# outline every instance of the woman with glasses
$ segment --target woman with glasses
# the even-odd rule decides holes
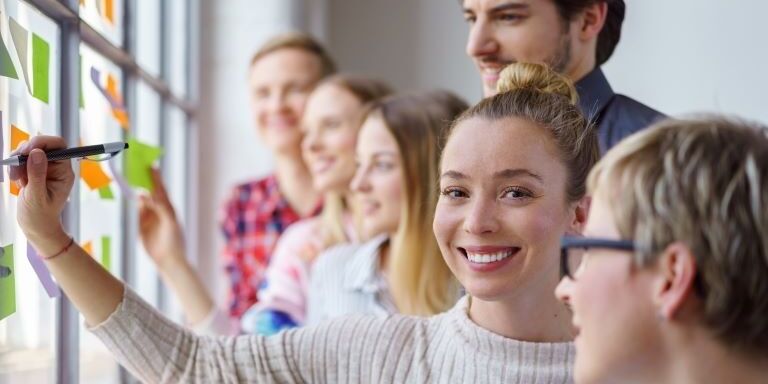
[[[246,381],[314,382],[448,382],[489,383],[493,382],[552,383],[570,382],[574,355],[569,310],[552,295],[558,280],[559,237],[579,233],[587,217],[586,175],[598,158],[597,132],[587,124],[577,105],[575,89],[567,79],[542,65],[516,64],[503,71],[499,94],[484,100],[461,115],[453,124],[442,154],[439,176],[439,197],[433,220],[434,235],[446,264],[468,293],[447,313],[431,317],[392,315],[387,317],[357,316],[336,319],[317,326],[286,331],[272,337],[244,336],[225,338],[201,338],[162,317],[128,288],[108,274],[70,239],[57,221],[74,179],[67,163],[46,163],[41,149],[63,147],[63,142],[58,138],[36,137],[21,151],[31,154],[30,167],[15,170],[14,175],[26,188],[18,207],[20,224],[74,304],[81,310],[92,329],[123,364],[143,381],[198,382]]]
[[[589,175],[589,188],[593,199],[584,239],[563,239],[561,262],[564,277],[557,289],[557,296],[573,309],[577,354],[574,373],[577,383],[633,382],[647,383],[767,383],[768,357],[768,128],[720,118],[711,117],[697,120],[672,120],[660,123],[614,147]]]

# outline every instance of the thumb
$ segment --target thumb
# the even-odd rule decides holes
[[[25,191],[25,197],[38,204],[45,202],[47,195],[47,184],[46,186],[48,163],[45,153],[39,149],[35,149],[30,152],[26,166],[28,182]]]

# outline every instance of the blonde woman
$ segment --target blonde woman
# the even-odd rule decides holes
[[[433,228],[442,257],[468,293],[448,312],[430,317],[398,315],[344,317],[316,326],[286,331],[272,337],[250,336],[211,338],[197,336],[163,317],[93,260],[65,234],[58,219],[75,178],[68,163],[47,163],[42,150],[64,147],[61,138],[35,137],[20,152],[31,154],[28,167],[14,170],[12,177],[24,187],[18,210],[19,223],[75,306],[79,308],[94,331],[127,369],[145,382],[212,382],[235,381],[324,382],[469,382],[473,383],[532,382],[570,382],[574,355],[569,310],[552,295],[558,280],[560,236],[579,233],[587,216],[586,175],[598,158],[597,132],[589,126],[576,105],[576,91],[567,79],[538,64],[513,64],[502,74],[501,93],[482,101],[458,117],[445,144],[440,165],[440,196],[436,208],[424,207],[426,216],[414,219],[430,222],[429,211],[434,210]],[[370,199],[362,209],[376,210],[379,203]],[[390,134],[381,120],[377,132]],[[363,168],[372,159],[360,155]],[[422,155],[438,147],[421,147]],[[410,138],[423,140],[423,132]]]
[[[455,303],[458,292],[452,276],[442,260],[430,226],[438,193],[432,186],[437,177],[437,164],[445,127],[467,107],[465,103],[449,92],[434,92],[423,95],[394,96],[374,103],[370,106],[360,132],[357,148],[358,169],[351,186],[360,216],[361,235],[372,240],[361,244],[347,244],[330,249],[321,255],[313,269],[310,282],[307,324],[311,325],[327,319],[353,313],[432,315],[448,309]]]
[[[765,383],[768,363],[768,155],[768,127],[720,117],[711,117],[665,121],[627,139],[609,151],[591,173],[589,179],[592,207],[583,237],[563,239],[562,261],[564,277],[557,289],[557,295],[573,309],[573,322],[578,332],[574,373],[577,383],[605,383],[618,382],[671,384],[706,383]]]
[[[327,248],[336,244],[356,241],[358,237],[350,204],[349,184],[355,172],[354,150],[365,105],[389,94],[390,90],[388,86],[376,80],[346,75],[335,75],[321,82],[309,97],[302,121],[302,152],[304,160],[311,174],[314,188],[323,194],[323,210],[319,216],[302,220],[290,226],[280,237],[266,273],[266,277],[258,295],[260,299],[243,317],[240,323],[244,332],[271,335],[283,329],[305,324],[309,268],[318,254]],[[214,318],[212,322],[221,321]]]

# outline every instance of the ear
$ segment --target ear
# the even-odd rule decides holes
[[[683,306],[688,298],[694,296],[694,281],[697,272],[695,258],[689,247],[682,243],[676,242],[669,245],[664,251],[657,261],[656,267],[660,275],[655,294],[655,301],[660,315],[665,319],[672,319],[679,314]]]
[[[580,39],[587,40],[596,39],[605,24],[608,12],[608,6],[606,1],[599,1],[587,7],[582,11],[581,16],[577,19],[579,23],[578,35]]]
[[[574,215],[568,232],[571,234],[580,234],[583,232],[588,216],[591,203],[591,196],[584,196],[583,198],[576,202],[571,205]]]

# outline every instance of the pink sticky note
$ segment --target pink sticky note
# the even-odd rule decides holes
[[[30,263],[37,275],[39,280],[45,289],[49,297],[53,298],[61,296],[61,292],[59,287],[52,277],[47,267],[41,257],[37,253],[35,249],[27,242],[27,256]]]

